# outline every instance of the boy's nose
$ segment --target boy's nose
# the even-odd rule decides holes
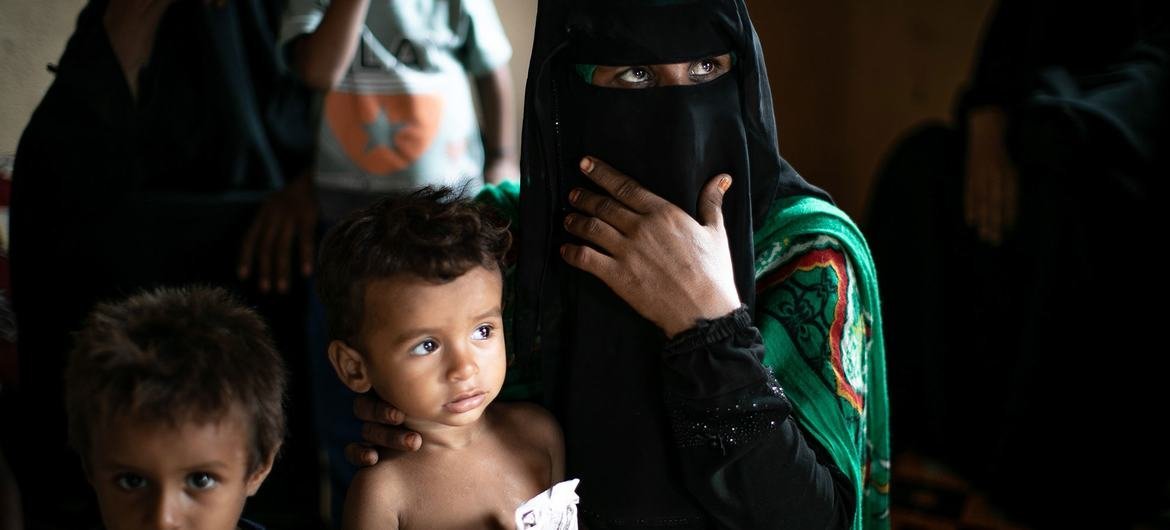
[[[177,492],[159,491],[154,501],[154,510],[151,527],[160,530],[175,530],[181,528],[181,512],[182,504],[181,493]]]
[[[462,381],[474,376],[479,372],[475,357],[475,353],[473,349],[465,344],[450,350],[448,370],[447,373],[448,379],[452,381]]]

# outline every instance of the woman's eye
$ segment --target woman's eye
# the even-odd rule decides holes
[[[146,486],[146,481],[143,477],[130,473],[119,474],[115,479],[117,486],[124,490],[129,491],[140,489]]]
[[[193,489],[204,490],[214,487],[217,483],[216,479],[209,474],[200,472],[190,474],[187,478],[187,485]]]
[[[472,338],[475,340],[484,340],[489,339],[492,335],[494,328],[492,325],[485,324],[476,328],[475,332]]]
[[[692,78],[702,78],[710,75],[716,71],[718,66],[714,60],[710,59],[705,59],[692,63],[689,74]]]
[[[618,78],[622,82],[628,84],[636,85],[645,83],[651,79],[651,74],[650,70],[644,67],[631,67],[622,73]]]
[[[433,339],[425,339],[414,347],[410,352],[411,355],[420,356],[424,356],[437,351],[439,347],[439,343]]]

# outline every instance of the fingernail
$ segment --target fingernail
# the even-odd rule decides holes
[[[727,175],[723,175],[719,181],[718,186],[721,192],[725,193],[730,186],[732,182],[731,177]]]
[[[421,445],[421,441],[418,434],[412,434],[407,435],[407,445],[413,449],[417,449]]]
[[[570,214],[564,218],[564,227],[568,228],[569,227],[570,227],[573,221],[573,216],[574,215]]]
[[[396,424],[401,423],[403,420],[402,416],[402,412],[397,410],[390,410],[388,413],[388,420]]]
[[[587,174],[591,172],[594,166],[593,160],[589,157],[583,157],[580,163],[580,168],[583,172]]]
[[[559,250],[562,257],[567,257],[568,250],[568,246],[566,245],[562,245]]]
[[[581,191],[580,189],[575,189],[570,192],[569,197],[570,202],[575,203],[576,203],[579,197],[580,197]]]

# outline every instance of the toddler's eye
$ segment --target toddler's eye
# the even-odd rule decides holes
[[[428,338],[416,345],[410,352],[411,355],[420,356],[424,356],[439,350],[439,344],[435,339]]]
[[[124,490],[129,491],[140,489],[146,486],[146,480],[142,477],[138,475],[130,473],[124,473],[119,475],[114,479],[117,486]]]
[[[484,340],[488,339],[492,336],[494,329],[493,325],[485,324],[477,327],[473,335],[473,340]]]
[[[652,75],[649,69],[641,66],[628,68],[628,69],[618,76],[619,81],[629,85],[639,85],[647,83],[652,77]]]
[[[200,490],[212,489],[218,482],[210,474],[202,472],[189,474],[186,481],[189,487]]]

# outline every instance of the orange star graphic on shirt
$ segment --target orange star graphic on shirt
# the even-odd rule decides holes
[[[421,94],[380,95],[332,91],[326,96],[324,114],[327,125],[346,153],[358,167],[370,174],[387,175],[403,170],[416,162],[435,140],[443,111],[443,100],[439,95]]]

